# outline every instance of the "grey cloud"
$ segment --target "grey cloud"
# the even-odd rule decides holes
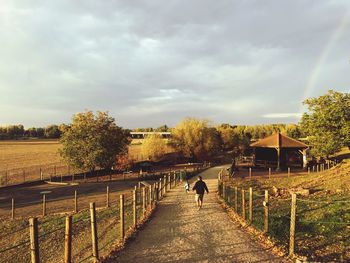
[[[266,121],[261,115],[275,113],[298,112],[305,93],[305,87],[318,65],[319,59],[344,19],[349,16],[350,4],[346,1],[216,1],[88,1],[4,1],[0,14],[0,93],[0,123],[19,122],[29,125],[44,123],[68,121],[73,113],[84,109],[109,110],[123,126],[132,127],[166,124],[173,125],[187,115],[211,118],[216,122],[262,123]],[[330,88],[346,91],[350,79],[348,62],[350,34],[350,25],[347,24],[331,47],[323,65],[319,67],[314,89],[309,94],[313,96],[321,94]],[[32,117],[26,117],[24,112],[31,112]],[[284,121],[297,121],[286,117]]]

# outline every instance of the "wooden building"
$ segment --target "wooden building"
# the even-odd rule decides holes
[[[301,168],[306,166],[306,150],[308,147],[307,145],[299,141],[289,137],[280,133],[276,133],[272,135],[253,143],[250,145],[254,150],[254,162],[257,166],[261,165],[269,167],[276,167],[276,170],[280,170],[281,168],[292,167],[301,167]]]

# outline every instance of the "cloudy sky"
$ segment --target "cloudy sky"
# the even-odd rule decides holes
[[[350,1],[279,1],[270,1],[156,0],[133,1],[91,0],[0,0],[0,125],[21,123],[27,126],[42,126],[53,123],[69,122],[74,113],[86,110],[108,110],[121,126],[129,128],[168,125],[172,126],[187,116],[206,118],[215,123],[250,124],[284,122],[297,122],[303,110],[302,101],[307,97],[321,95],[329,89],[345,92],[350,92]]]

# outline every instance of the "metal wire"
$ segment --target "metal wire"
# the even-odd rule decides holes
[[[0,250],[0,253],[2,253],[7,251],[18,247],[24,245],[31,242],[29,241],[31,240],[28,240],[24,241],[13,246],[6,248],[2,250]]]
[[[51,231],[50,231],[38,236],[38,238],[41,238],[51,234],[60,231],[58,230],[62,230],[66,228],[64,227],[60,227],[55,229]]]
[[[349,223],[343,222],[326,221],[311,221],[303,220],[299,220],[296,222],[311,224],[327,224],[342,225],[350,225],[350,221]]]

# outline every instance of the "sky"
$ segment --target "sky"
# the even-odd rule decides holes
[[[210,120],[213,124],[224,123],[236,124],[297,123],[306,109],[301,103],[307,98],[323,95],[330,89],[342,92],[350,92],[350,1],[281,0],[267,1],[151,0],[138,1],[86,0],[0,0],[0,125],[22,124],[26,127],[65,123],[69,123],[73,114],[87,110],[109,111],[118,125],[128,128],[144,127],[173,126],[186,117],[193,117]]]

